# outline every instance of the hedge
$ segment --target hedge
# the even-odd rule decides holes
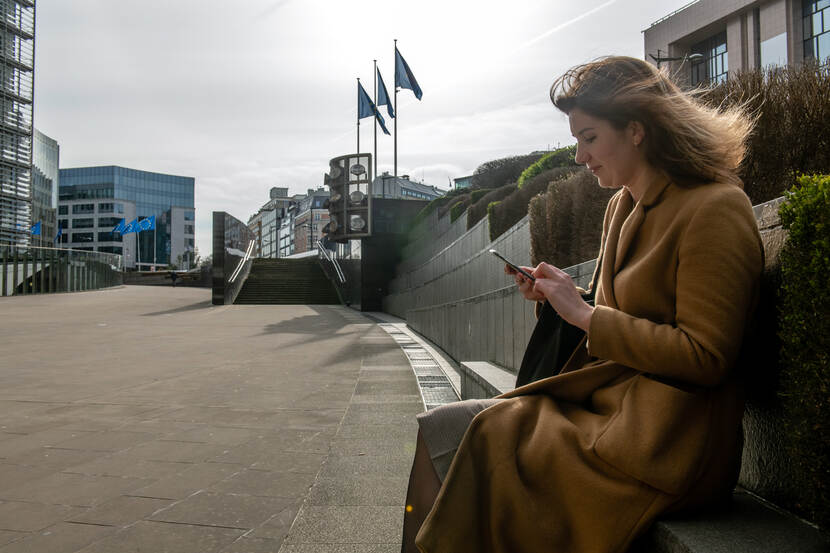
[[[546,171],[526,181],[522,188],[518,188],[511,194],[501,201],[488,205],[487,209],[491,242],[506,231],[527,215],[529,202],[536,195],[545,192],[550,183],[577,170],[577,167],[561,167]]]
[[[451,206],[450,212],[450,221],[455,222],[464,212],[466,210],[467,206],[464,200],[461,200]]]
[[[525,169],[543,156],[542,151],[529,154],[502,158],[486,162],[477,167],[472,176],[471,185],[472,189],[493,189],[515,183]]]
[[[788,193],[779,211],[782,225],[788,232],[788,238],[781,253],[781,281],[779,311],[779,336],[781,340],[780,365],[780,394],[784,413],[785,434],[788,440],[787,448],[802,495],[801,500],[791,507],[798,513],[825,528],[830,528],[830,383],[830,175],[817,176],[802,176]]]
[[[797,175],[804,173],[830,173],[830,104],[830,72],[821,69],[817,62],[809,60],[800,65],[744,72],[729,78],[726,82],[703,93],[702,99],[715,106],[745,103],[758,117],[756,128],[749,141],[747,155],[740,172],[747,193],[753,204],[759,204],[781,196],[796,183]]]
[[[473,194],[473,202],[468,211],[467,218],[467,229],[469,230],[487,215],[487,210],[489,205],[494,202],[500,201],[514,192],[517,188],[515,183],[492,190],[486,190],[484,195],[478,199]]]
[[[616,191],[599,187],[595,177],[588,171],[583,169],[575,173],[560,179],[550,184],[546,193],[533,198],[529,207],[531,239],[531,260],[534,265],[544,261],[563,268],[596,258],[599,250],[605,208],[610,198]]]
[[[548,153],[524,170],[517,180],[517,185],[520,189],[525,182],[546,171],[558,167],[575,166],[576,145],[571,145]]]

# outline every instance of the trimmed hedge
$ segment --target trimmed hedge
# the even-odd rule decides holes
[[[830,173],[830,104],[830,72],[821,69],[816,61],[805,61],[802,65],[744,72],[729,78],[726,82],[703,93],[701,98],[713,106],[741,104],[745,102],[758,117],[756,128],[749,141],[747,155],[740,172],[747,193],[753,204],[759,204],[781,196],[795,184],[797,175],[804,173]]]
[[[454,204],[453,204],[450,210],[450,221],[454,222],[464,213],[467,208],[467,206],[464,200],[461,200]]]
[[[494,160],[486,162],[477,167],[472,176],[471,185],[472,189],[494,189],[516,182],[524,170],[542,157],[543,153],[539,152],[518,156],[513,156]]]
[[[781,254],[780,324],[781,352],[780,394],[785,415],[784,420],[788,451],[802,494],[801,500],[791,507],[798,513],[825,528],[830,528],[830,384],[830,176],[800,176],[797,184],[788,192],[779,212],[782,224],[789,234]]]
[[[474,203],[469,207],[467,218],[467,229],[469,230],[488,214],[488,206],[492,203],[500,201],[514,192],[517,188],[516,184],[511,184],[492,190],[487,190],[485,194],[480,198],[476,200],[475,193],[473,196]]]
[[[526,181],[522,188],[518,188],[511,194],[501,201],[490,204],[487,208],[491,241],[495,239],[509,229],[528,214],[528,206],[532,198],[538,194],[544,193],[551,182],[576,171],[578,167],[562,167],[546,171]]]
[[[617,190],[601,188],[594,177],[588,170],[582,169],[577,172],[551,183],[546,193],[532,198],[529,208],[531,239],[531,261],[535,265],[543,261],[562,268],[568,267],[597,257],[600,244],[605,208],[609,200]]]
[[[536,176],[548,170],[559,167],[576,166],[575,158],[576,150],[576,145],[571,145],[548,153],[524,170],[517,180],[517,184],[519,188],[523,187],[524,183]]]

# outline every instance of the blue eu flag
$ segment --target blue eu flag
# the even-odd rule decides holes
[[[135,219],[134,220],[127,224],[123,232],[122,231],[122,235],[124,235],[132,233],[137,233],[138,231],[138,221],[139,220]]]
[[[31,227],[31,234],[34,235],[41,235],[41,222],[37,222],[36,224]]]
[[[59,226],[55,237],[53,241],[53,243],[57,243],[59,239],[60,239],[63,233],[62,232],[63,227]]]
[[[418,100],[421,100],[422,96],[422,91],[416,80],[414,75],[406,62],[399,52],[397,48],[395,48],[395,86],[412,90]]]
[[[358,81],[358,119],[374,116],[376,117],[384,133],[388,135],[390,134],[385,125],[385,122],[376,107],[375,107],[367,93],[360,83]]]
[[[111,232],[114,233],[124,233],[126,227],[124,218],[122,218],[117,225],[113,228]]]
[[[156,228],[155,221],[155,215],[151,216],[142,220],[138,222],[139,229],[136,231],[139,232],[149,230],[153,230]]]
[[[386,104],[388,114],[391,118],[395,118],[395,113],[393,107],[392,101],[390,99],[384,82],[378,68],[377,72],[378,86],[378,107]]]

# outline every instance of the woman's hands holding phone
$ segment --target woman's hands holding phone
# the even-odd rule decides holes
[[[540,301],[547,300],[562,318],[573,325],[587,331],[594,308],[584,301],[569,275],[555,266],[545,263],[541,263],[535,268],[521,267],[529,272],[536,279],[535,283],[525,277],[508,266],[505,267],[505,272],[513,275],[520,292],[527,299],[533,301]]]

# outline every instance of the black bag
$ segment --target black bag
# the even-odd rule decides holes
[[[559,374],[585,334],[583,330],[568,323],[545,301],[542,307],[535,327],[525,351],[517,377],[516,388],[538,380]],[[582,295],[583,300],[593,306],[596,284],[599,279],[602,255],[597,262],[592,280],[594,284],[590,292]]]
[[[516,382],[517,387],[558,374],[572,354],[585,334],[583,330],[568,323],[545,301],[542,307],[535,327],[525,351]],[[582,296],[589,304],[593,305],[593,293]]]

